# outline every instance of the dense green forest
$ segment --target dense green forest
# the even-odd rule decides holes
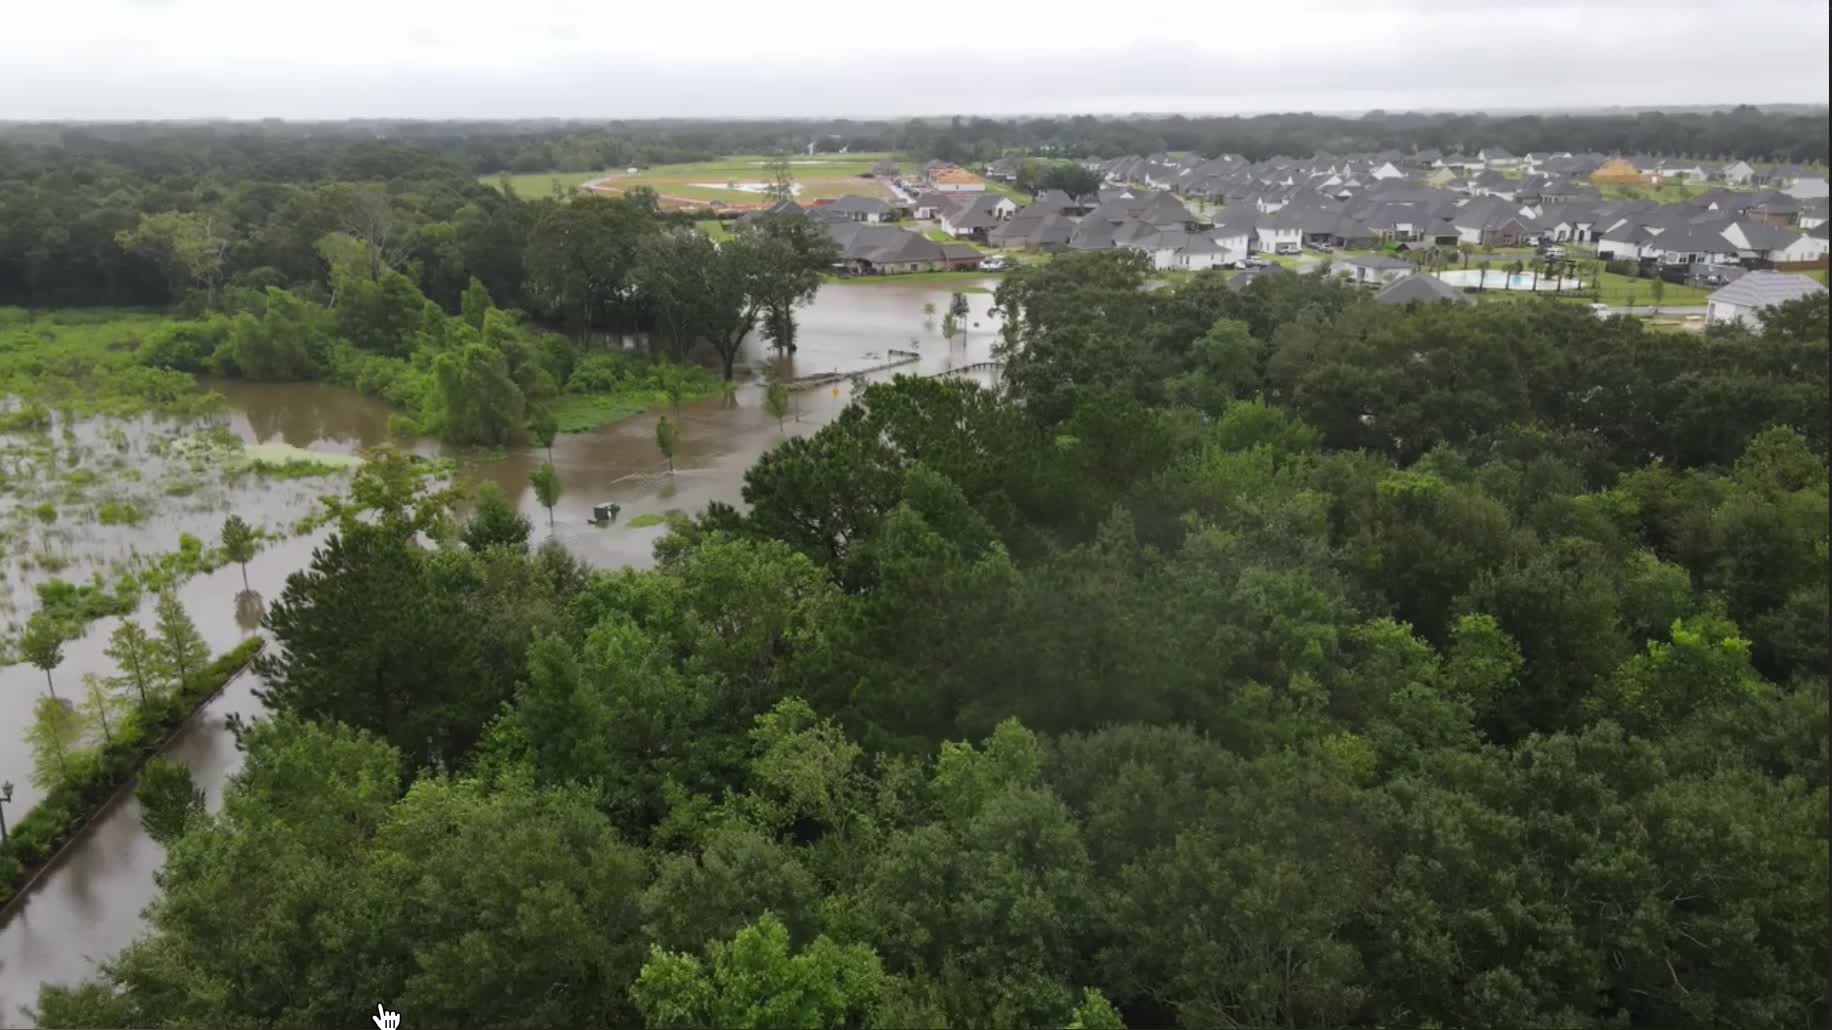
[[[1010,365],[999,390],[911,377],[869,386],[832,424],[774,447],[746,475],[743,511],[716,504],[662,538],[653,571],[591,571],[499,509],[465,526],[406,461],[381,455],[358,474],[351,510],[267,613],[266,716],[237,733],[247,759],[219,814],[152,802],[169,850],[150,930],[87,983],[46,988],[37,1017],[52,1026],[340,1026],[378,999],[413,1026],[1826,1026],[1827,309],[1809,301],[1773,313],[1762,332],[1671,333],[1550,303],[1392,308],[1326,278],[1274,271],[1237,290],[1215,273],[1152,291],[1140,260],[1096,253],[1018,271],[999,288]]]

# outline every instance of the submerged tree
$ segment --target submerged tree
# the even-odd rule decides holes
[[[249,588],[246,565],[258,552],[259,540],[257,532],[237,514],[231,514],[226,518],[221,531],[221,543],[227,557],[240,566],[245,589]]]
[[[674,460],[678,443],[678,434],[676,428],[666,415],[660,417],[656,425],[655,436],[658,449],[667,461],[670,474],[674,473]]]
[[[50,697],[57,697],[51,672],[63,661],[63,647],[66,637],[65,627],[41,608],[31,615],[18,642],[18,648],[22,657],[29,663],[44,672]]]
[[[767,413],[778,419],[780,433],[782,430],[784,420],[789,412],[789,390],[782,382],[773,379],[766,387],[764,402],[764,406]]]
[[[556,470],[550,461],[536,468],[529,477],[537,499],[548,510],[551,533],[555,527],[554,509],[562,494],[562,486]]]

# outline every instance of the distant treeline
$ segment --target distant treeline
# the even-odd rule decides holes
[[[958,116],[900,121],[808,120],[705,120],[462,122],[385,121],[220,123],[0,124],[0,180],[36,170],[67,170],[71,162],[100,159],[154,175],[209,169],[220,174],[265,174],[295,181],[363,177],[381,157],[410,144],[427,160],[442,159],[473,174],[589,170],[709,159],[726,154],[794,150],[896,151],[923,158],[989,159],[1010,151],[1049,151],[1071,156],[1103,156],[1171,150],[1240,154],[1250,159],[1386,149],[1503,147],[1513,151],[1558,150],[1725,156],[1774,161],[1827,161],[1828,125],[1825,109],[1793,106],[1769,111],[1743,105],[1716,111],[1488,115],[1373,111],[1353,117],[1293,113],[1252,116],[1171,116],[992,118]]]

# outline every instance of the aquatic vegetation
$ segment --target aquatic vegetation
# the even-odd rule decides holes
[[[97,520],[104,525],[136,525],[145,520],[149,514],[142,506],[131,500],[109,500],[97,506],[96,513]]]

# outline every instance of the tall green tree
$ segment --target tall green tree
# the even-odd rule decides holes
[[[143,705],[149,703],[149,693],[157,689],[160,678],[160,661],[156,643],[139,623],[124,617],[112,632],[103,653],[115,662],[122,682],[133,687]]]
[[[141,773],[135,794],[142,807],[141,823],[150,837],[169,848],[190,824],[202,818],[205,812],[205,799],[202,791],[195,785],[189,768],[177,760],[158,758],[148,763]]]
[[[209,658],[208,646],[174,592],[167,590],[159,595],[154,607],[155,651],[162,668],[180,688],[190,683],[192,677],[203,669]]]
[[[25,735],[32,757],[31,777],[34,784],[46,790],[69,778],[72,759],[78,757],[76,753],[82,737],[82,721],[75,709],[63,700],[46,695],[36,698],[33,707],[33,720]]]

